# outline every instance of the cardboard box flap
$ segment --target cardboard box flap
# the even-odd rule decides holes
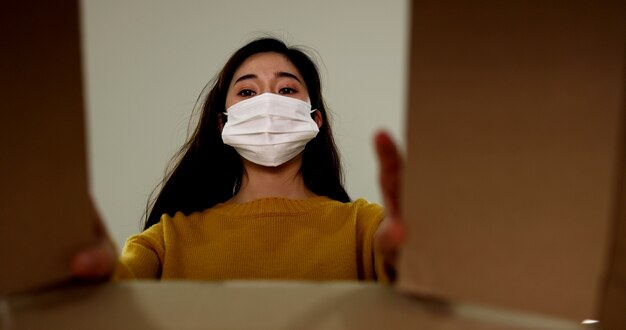
[[[413,15],[407,142],[408,156],[405,177],[403,212],[409,226],[409,240],[401,258],[399,287],[404,290],[460,301],[470,301],[556,315],[577,320],[598,317],[610,258],[619,255],[612,252],[618,200],[615,196],[623,176],[624,138],[624,53],[626,12],[622,1],[580,1],[536,2],[508,1],[415,1]]]
[[[0,147],[2,154],[0,166],[0,239],[0,295],[21,291],[50,284],[67,278],[71,256],[82,247],[93,241],[95,232],[93,226],[96,215],[88,195],[78,15],[77,3],[73,1],[49,2],[40,1],[6,3],[0,15],[3,49],[0,53],[2,72],[0,91],[1,114]]]
[[[456,306],[442,302],[416,299],[399,293],[391,288],[370,283],[342,282],[312,283],[290,282],[229,282],[215,283],[184,281],[134,281],[115,285],[45,292],[33,297],[19,297],[10,301],[7,308],[10,312],[10,321],[14,330],[29,329],[67,329],[69,323],[73,329],[270,329],[422,329],[507,330],[554,329],[567,330],[582,329],[579,324],[558,319],[522,313],[510,313],[478,308],[474,306]],[[0,313],[0,326],[3,320]]]

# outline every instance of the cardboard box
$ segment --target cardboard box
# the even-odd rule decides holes
[[[76,251],[94,241],[96,214],[88,194],[86,174],[82,94],[76,2],[35,2],[10,3],[3,10],[0,22],[6,48],[1,54],[3,62],[2,96],[2,151],[8,156],[2,158],[0,252],[0,329],[208,329],[417,329],[582,329],[578,323],[557,318],[457,302],[454,294],[447,295],[451,300],[431,300],[403,294],[392,287],[367,283],[231,282],[215,283],[180,281],[161,282],[141,281],[83,286],[67,283],[52,289],[42,289],[69,278],[69,261]],[[485,271],[499,275],[504,269],[487,264]],[[443,258],[463,265],[450,249]],[[405,282],[411,274],[411,268],[401,274]],[[465,278],[463,273],[451,273],[449,278]],[[503,248],[499,256],[509,257],[511,252]],[[505,298],[502,306],[511,305]]]
[[[0,233],[0,295],[32,289],[65,280],[69,277],[69,264],[74,253],[94,240],[94,221],[97,216],[88,194],[87,179],[78,14],[76,1],[17,1],[4,4],[0,14],[0,34],[2,38],[0,91],[1,95],[0,130]]]
[[[626,241],[624,165],[625,155],[625,80],[626,4],[622,1],[444,1],[427,0],[414,2],[409,89],[408,137],[407,141],[408,157],[405,172],[403,210],[410,232],[408,242],[401,256],[399,287],[409,292],[457,301],[464,301],[536,312],[578,320],[600,318],[606,329],[626,329]]]

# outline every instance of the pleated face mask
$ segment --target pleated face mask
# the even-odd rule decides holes
[[[293,98],[271,93],[265,93],[239,102],[228,108],[226,114],[228,119],[222,130],[222,138],[224,143],[235,148],[239,155],[250,161],[259,165],[271,167],[278,166],[292,159],[304,150],[307,143],[316,136],[319,131],[317,124],[311,117],[312,110],[309,103]]]

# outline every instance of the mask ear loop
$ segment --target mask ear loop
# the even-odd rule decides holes
[[[314,119],[313,113],[319,110],[317,109],[313,109],[309,111],[310,114],[312,119]]]
[[[226,112],[221,112],[223,113],[218,113],[218,119],[217,117],[218,122],[219,130],[220,128],[220,133],[222,132],[228,120],[227,117],[228,116]]]

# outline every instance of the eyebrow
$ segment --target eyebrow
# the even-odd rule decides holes
[[[302,84],[302,81],[295,75],[291,73],[282,71],[280,71],[275,73],[275,77],[279,78],[282,77],[286,77],[294,79],[300,83]],[[246,74],[236,79],[233,85],[243,80],[252,79],[258,79],[258,76],[255,74]]]
[[[282,72],[280,72],[275,73],[276,78],[277,77],[286,77],[295,79],[297,81],[302,84],[302,83],[298,77],[291,73],[287,72],[280,71]]]

